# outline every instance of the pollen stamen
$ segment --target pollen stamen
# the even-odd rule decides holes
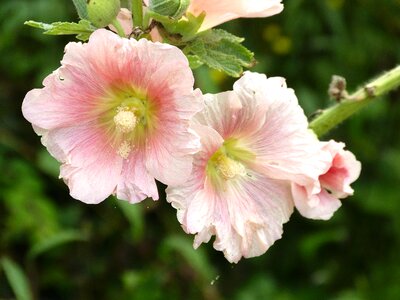
[[[224,155],[222,155],[217,158],[217,169],[225,180],[231,179],[235,177],[236,175],[240,175],[242,176],[246,175],[246,170],[243,164]]]
[[[123,108],[118,108],[117,110],[117,114],[115,115],[113,119],[117,130],[123,133],[128,133],[134,130],[135,127],[137,123],[137,119],[135,115],[131,110]]]
[[[131,145],[126,141],[123,141],[120,145],[117,151],[118,155],[120,155],[123,159],[127,159],[128,158],[130,153],[132,149]]]

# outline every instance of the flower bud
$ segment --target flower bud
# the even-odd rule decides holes
[[[190,3],[190,0],[150,0],[150,4],[149,6],[150,10],[151,10],[161,15],[165,16],[169,16],[177,19],[181,18],[186,11]]]
[[[115,19],[118,14],[120,10],[120,0],[87,0],[87,8],[89,20],[97,27],[104,27],[111,23]]]

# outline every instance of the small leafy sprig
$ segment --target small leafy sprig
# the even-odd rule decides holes
[[[147,33],[156,26],[164,41],[180,48],[188,58],[191,68],[194,69],[202,65],[206,65],[211,68],[224,72],[228,75],[234,77],[240,77],[245,68],[250,68],[256,64],[253,53],[243,45],[244,38],[239,37],[220,29],[210,29],[203,31],[199,31],[205,17],[205,13],[195,16],[189,12],[175,16],[163,15],[148,8],[144,8],[144,18],[140,21],[137,27],[138,11],[133,12],[133,22],[132,27],[134,31],[140,33],[132,35],[137,38],[145,37],[152,38]],[[104,1],[93,0],[87,4],[85,0],[73,0],[78,15],[81,20],[77,23],[73,22],[57,22],[49,24],[31,20],[26,22],[25,25],[44,30],[44,34],[55,35],[76,35],[76,38],[82,41],[87,41],[92,33],[100,26],[107,24],[112,24],[117,30],[120,35],[125,35],[117,18],[117,13],[109,14],[109,10],[101,9]],[[92,7],[96,7],[96,12],[99,16],[92,12]],[[103,5],[110,6],[110,1]],[[118,0],[116,6],[120,7]],[[97,21],[101,19],[101,24]],[[108,12],[103,14],[103,11]]]

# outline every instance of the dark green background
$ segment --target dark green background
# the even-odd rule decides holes
[[[362,175],[354,185],[355,195],[345,200],[341,208],[330,221],[314,221],[303,218],[296,212],[284,227],[284,236],[262,257],[241,260],[237,265],[230,264],[209,243],[194,251],[191,246],[193,236],[185,235],[176,220],[174,209],[166,202],[160,185],[161,199],[157,202],[147,200],[136,206],[110,198],[97,206],[90,206],[70,198],[67,187],[58,179],[58,165],[47,153],[29,124],[21,117],[20,106],[26,92],[35,87],[41,87],[43,77],[59,66],[65,44],[74,38],[45,36],[40,31],[21,25],[28,19],[47,22],[63,20],[76,21],[73,5],[67,0],[2,0],[0,6],[0,256],[3,267],[12,259],[28,278],[30,289],[37,299],[230,299],[239,300],[262,299],[400,299],[400,90],[377,101],[332,132],[329,137],[344,142],[363,164]],[[350,92],[367,80],[400,63],[400,0],[286,0],[284,13],[270,18],[234,21],[224,25],[225,29],[246,38],[245,45],[255,52],[259,63],[253,70],[287,78],[288,85],[295,89],[300,102],[307,114],[332,104],[325,94],[332,74],[346,76]],[[231,88],[234,80],[202,67],[196,71],[197,85],[207,92],[217,92]],[[21,289],[21,282],[0,270],[0,299],[15,298],[11,285]]]

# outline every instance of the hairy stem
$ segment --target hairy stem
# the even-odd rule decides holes
[[[378,97],[385,94],[390,91],[395,89],[400,86],[400,66],[398,66],[393,69],[385,73],[377,78],[366,84],[355,92],[347,97],[339,103],[322,111],[315,119],[311,121],[309,126],[317,135],[319,137],[325,134],[337,125],[345,120]]]

